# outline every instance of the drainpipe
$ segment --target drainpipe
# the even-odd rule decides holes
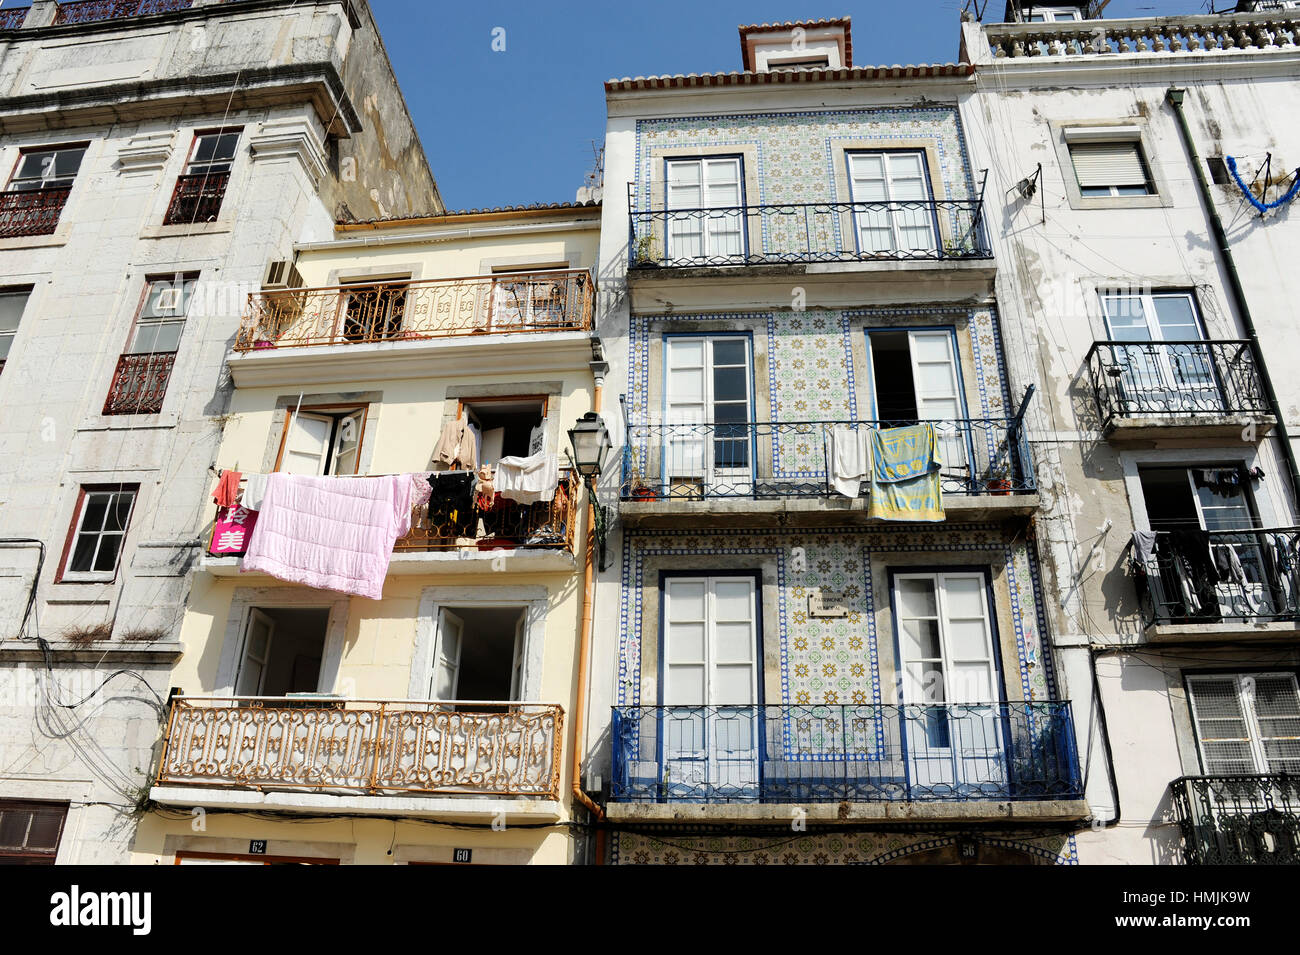
[[[585,728],[591,641],[594,617],[593,611],[594,593],[594,560],[596,548],[596,508],[595,479],[587,487],[586,540],[584,550],[584,579],[577,682],[571,769],[572,798],[591,813],[601,827],[596,830],[596,865],[604,864],[605,832],[603,827],[606,817],[604,810],[586,794],[581,785],[582,745]],[[604,379],[608,366],[604,361],[594,360],[590,364],[595,382],[591,410],[600,413]]]
[[[1229,281],[1230,289],[1239,315],[1244,326],[1266,399],[1277,422],[1276,428],[1289,474],[1293,506],[1300,506],[1300,474],[1283,413],[1263,358],[1262,350],[1226,233],[1214,202],[1206,172],[1198,153],[1183,108],[1185,90],[1171,87],[1166,92],[1166,100],[1174,109],[1184,143],[1196,172],[1200,195],[1209,217],[1214,235]]]

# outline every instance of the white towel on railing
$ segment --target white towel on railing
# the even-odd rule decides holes
[[[504,498],[522,504],[531,504],[540,501],[551,501],[559,480],[558,457],[548,452],[543,442],[542,450],[528,456],[507,456],[498,461],[495,478],[495,490]]]
[[[872,453],[870,440],[872,432],[870,427],[841,424],[833,426],[831,446],[831,480],[836,490],[846,497],[855,498],[859,497],[861,482],[870,476],[872,464]]]

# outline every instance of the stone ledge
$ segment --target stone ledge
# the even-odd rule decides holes
[[[47,641],[53,659],[60,663],[142,663],[163,665],[176,662],[183,655],[184,645],[179,642],[140,643],[107,640],[75,644],[65,641]],[[0,644],[0,662],[44,662],[45,656],[34,640],[2,640]]]
[[[1213,623],[1175,623],[1155,624],[1145,629],[1147,642],[1153,644],[1176,642],[1208,642],[1230,640],[1274,640],[1278,641],[1295,640],[1300,634],[1300,623],[1292,621],[1272,621],[1243,619],[1239,618]]]
[[[462,796],[433,794],[409,796],[347,794],[301,791],[270,791],[224,788],[218,786],[164,784],[151,787],[150,798],[159,804],[178,807],[255,811],[276,811],[320,815],[340,814],[425,817],[448,821],[482,821],[503,815],[507,823],[546,822],[563,820],[567,814],[560,802],[546,797],[524,798],[466,795]]]
[[[866,512],[866,498],[852,499],[836,496],[825,498],[792,498],[758,499],[738,497],[697,500],[674,498],[652,501],[621,500],[619,507],[620,518],[627,526],[654,527],[681,527],[683,518],[689,518],[693,526],[710,527],[739,526],[741,519],[749,519],[754,526],[784,526],[792,521],[805,526],[852,524],[885,528],[895,523],[869,519]],[[947,520],[925,525],[939,529],[948,525],[1029,515],[1040,508],[1040,496],[1035,493],[1013,493],[1005,496],[992,495],[948,496],[944,502]]]
[[[866,822],[1076,822],[1089,818],[1090,810],[1086,800],[988,801],[791,803],[787,804],[757,803],[712,804],[608,803],[605,808],[611,822],[643,823],[789,822],[798,811],[800,820],[822,824],[854,824]]]

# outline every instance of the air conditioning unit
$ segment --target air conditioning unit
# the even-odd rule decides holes
[[[303,287],[304,282],[294,263],[289,260],[277,260],[269,263],[262,285],[263,291],[280,291],[299,288]]]

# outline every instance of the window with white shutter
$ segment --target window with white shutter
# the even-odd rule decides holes
[[[1148,195],[1155,193],[1139,141],[1073,143],[1068,147],[1082,197],[1106,197]]]
[[[1268,672],[1264,673],[1200,675],[1188,676],[1187,683],[1203,769],[1207,775],[1221,775],[1300,772],[1300,690],[1294,673]]]

